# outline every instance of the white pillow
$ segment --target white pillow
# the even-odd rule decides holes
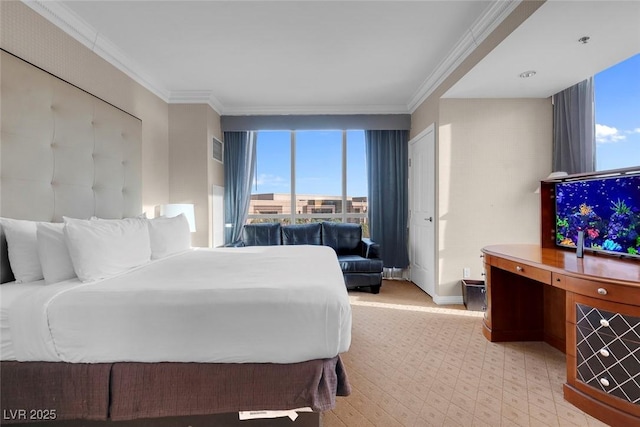
[[[101,218],[94,215],[89,218],[91,220],[118,220],[120,219],[106,218]],[[147,219],[147,215],[146,212],[142,212],[142,213],[137,215],[134,217],[127,217],[129,218]]]
[[[159,217],[148,220],[149,231],[151,247],[151,255],[152,259],[159,259],[175,253],[188,250],[191,246],[191,234],[188,221],[184,213],[177,216],[169,218],[165,217]]]
[[[64,235],[75,272],[82,282],[105,278],[119,273],[143,264],[149,261],[151,255],[149,233],[146,219],[130,218],[119,220],[104,220],[96,221],[71,219],[64,217]]]
[[[76,276],[67,246],[63,231],[64,227],[64,223],[37,223],[37,249],[44,278],[46,284],[51,284],[70,279],[77,277]]]
[[[36,226],[37,222],[33,221],[11,219],[7,218],[0,218],[1,223],[7,240],[9,262],[13,273],[17,283],[24,283],[31,282],[43,279],[43,274],[38,255],[37,249]]]

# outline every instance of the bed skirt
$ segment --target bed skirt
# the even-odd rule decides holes
[[[113,421],[220,414],[243,411],[292,409],[309,406],[315,413],[330,410],[335,406],[335,397],[350,395],[350,385],[341,360],[338,356],[332,359],[314,360],[292,364],[211,364],[189,363],[142,363],[76,364],[48,362],[0,362],[2,424],[33,422],[52,420],[109,420]]]

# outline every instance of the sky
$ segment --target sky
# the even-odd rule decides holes
[[[605,170],[629,167],[640,166],[640,53],[594,76],[595,105],[597,170]]]
[[[341,175],[342,171],[342,130],[335,131],[296,131],[296,195],[342,195]],[[289,193],[291,185],[290,174],[290,131],[263,131],[258,134],[256,175],[254,179],[253,193]],[[350,130],[347,134],[347,196],[367,196],[367,188],[364,137],[364,131]]]
[[[594,76],[597,170],[605,170],[640,166],[640,53]],[[331,131],[298,131],[296,135],[296,195],[341,195],[341,152],[342,130]],[[289,193],[291,189],[290,167],[290,131],[265,131],[259,133],[257,152],[258,163],[252,193]],[[347,131],[347,196],[367,196],[364,131]],[[322,145],[316,142],[322,139]]]

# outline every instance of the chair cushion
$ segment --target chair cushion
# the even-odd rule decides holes
[[[262,246],[281,245],[281,227],[280,223],[257,223],[255,224],[248,224],[244,225],[242,235],[242,241],[245,246]]]
[[[299,224],[282,226],[282,241],[284,245],[322,245],[321,232],[321,223],[310,223],[308,224]]]
[[[357,249],[362,237],[362,232],[360,224],[344,223],[337,223],[326,221],[322,223],[322,233],[323,245],[332,247],[338,255],[351,253]]]
[[[383,261],[380,259],[369,259],[361,257],[357,255],[338,255],[338,261],[343,273],[381,273],[383,270]]]

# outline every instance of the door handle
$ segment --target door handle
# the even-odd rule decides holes
[[[433,222],[433,217],[427,217],[429,218],[426,218],[424,219],[430,222]]]

